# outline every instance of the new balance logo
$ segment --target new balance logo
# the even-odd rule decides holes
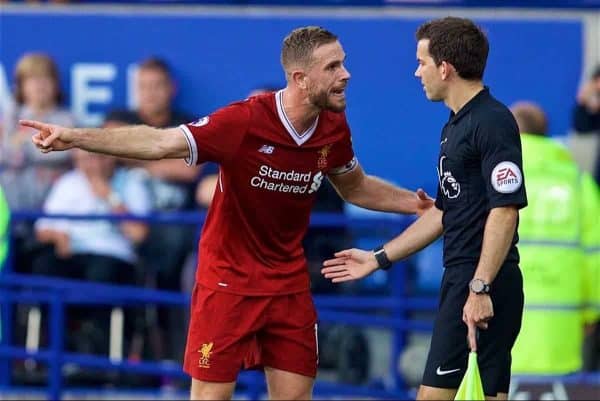
[[[268,145],[263,145],[258,151],[262,153],[268,154],[272,154],[274,151],[274,146]]]

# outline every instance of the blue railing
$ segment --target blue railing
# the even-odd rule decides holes
[[[62,374],[62,367],[69,362],[85,367],[149,375],[156,375],[183,378],[187,377],[178,365],[144,361],[138,362],[116,361],[100,356],[73,353],[64,351],[65,309],[67,305],[111,305],[132,306],[149,304],[163,304],[186,307],[189,302],[189,296],[184,294],[125,286],[119,286],[13,273],[10,263],[0,276],[0,304],[2,308],[2,341],[0,345],[0,391],[16,390],[10,383],[10,361],[15,358],[39,360],[48,363],[49,370],[46,394],[49,399],[60,399],[65,390]],[[418,310],[435,310],[438,301],[431,298],[407,297],[403,290],[405,269],[395,268],[390,278],[393,282],[391,294],[383,296],[314,296],[320,321],[360,326],[378,327],[393,330],[392,356],[389,368],[390,385],[386,388],[367,386],[362,387],[319,381],[315,384],[315,396],[375,397],[385,399],[406,399],[413,396],[403,384],[396,367],[397,358],[404,344],[406,331],[418,331],[429,332],[432,327],[432,322],[407,319],[407,312]],[[49,346],[36,352],[28,352],[25,348],[13,345],[12,337],[12,304],[47,304],[49,308]],[[398,233],[410,222],[412,218],[354,218],[337,214],[317,213],[312,217],[311,226],[332,227],[346,226],[356,230],[365,229],[370,231],[379,230],[379,234],[386,238]],[[71,218],[87,220],[105,219],[116,220],[137,220],[155,224],[169,224],[173,223],[199,225],[204,221],[205,213],[188,212],[143,216],[114,215],[89,216],[51,215],[55,218]],[[597,385],[600,381],[599,374],[576,374],[571,376],[519,377],[522,381],[547,383],[557,379],[566,384]],[[245,389],[245,395],[254,400],[260,397],[266,392],[263,376],[255,372],[243,372],[238,381]],[[18,221],[31,220],[41,217],[49,217],[36,212],[23,212],[13,214],[11,225]]]
[[[166,365],[159,362],[115,362],[106,357],[70,353],[63,350],[65,311],[66,305],[119,305],[123,306],[142,305],[149,303],[188,306],[189,295],[125,286],[119,286],[13,273],[11,256],[0,280],[0,302],[2,306],[2,342],[0,346],[0,387],[10,390],[10,358],[28,358],[47,362],[49,367],[47,394],[50,399],[59,399],[64,389],[61,370],[65,363],[74,363],[84,367],[124,371],[132,373],[179,377],[186,377],[179,366]],[[418,298],[401,300],[400,293],[394,289],[391,295],[362,297],[358,303],[356,297],[344,296],[316,296],[315,300],[319,313],[319,321],[351,325],[379,327],[394,330],[393,354],[397,355],[404,343],[404,333],[409,330],[416,331],[431,331],[431,322],[405,319],[406,312],[412,309],[433,309],[436,304],[435,300]],[[49,347],[34,353],[12,344],[12,303],[48,304],[50,316]],[[86,216],[58,215],[46,216],[40,212],[14,212],[10,226],[19,221],[32,220],[43,217],[89,220],[107,219],[114,221],[131,220],[142,221],[152,224],[183,224],[200,225],[204,221],[205,212],[176,212],[144,216],[128,215],[98,215]],[[378,230],[388,237],[402,230],[410,222],[411,218],[353,218],[334,213],[315,213],[311,219],[311,225],[317,227],[333,227],[348,226],[355,230]],[[361,387],[319,381],[315,387],[315,394],[329,394],[386,398],[407,398],[408,394],[398,375],[394,360],[390,365],[393,385],[388,389]],[[253,399],[265,392],[263,377],[252,372],[241,374],[239,382],[247,388],[247,394]],[[391,286],[396,289],[403,288],[403,269],[397,269],[391,278],[397,285]],[[386,315],[370,314],[374,309]]]

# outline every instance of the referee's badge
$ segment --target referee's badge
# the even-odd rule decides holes
[[[496,165],[491,174],[491,184],[496,191],[502,193],[514,193],[521,187],[523,179],[521,171],[515,163],[508,161],[502,161]]]

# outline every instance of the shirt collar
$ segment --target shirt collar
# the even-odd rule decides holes
[[[455,123],[459,120],[465,115],[476,105],[482,102],[486,98],[490,97],[489,88],[490,87],[484,86],[482,90],[480,91],[461,108],[456,114],[450,110],[449,123]]]

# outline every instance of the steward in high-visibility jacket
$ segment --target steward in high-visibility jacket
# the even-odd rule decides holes
[[[1,187],[0,188],[0,269],[2,268],[6,260],[8,253],[8,246],[9,242],[8,233],[8,229],[9,219],[10,213],[8,205]]]
[[[520,263],[524,280],[525,306],[521,331],[512,352],[512,372],[516,374],[563,374],[580,370],[582,366],[582,347],[585,323],[597,320],[599,316],[600,278],[600,190],[591,176],[581,171],[566,148],[552,139],[541,135],[524,133],[522,128],[523,167],[527,178],[529,207],[520,211],[519,232],[519,243]],[[520,128],[523,122],[518,120],[519,108],[514,108],[514,113]]]
[[[4,265],[8,256],[9,236],[9,226],[8,228],[10,214],[10,210],[7,202],[1,187],[0,188],[0,273]],[[2,328],[0,325],[0,341],[2,337]],[[1,318],[0,321],[1,324]]]

